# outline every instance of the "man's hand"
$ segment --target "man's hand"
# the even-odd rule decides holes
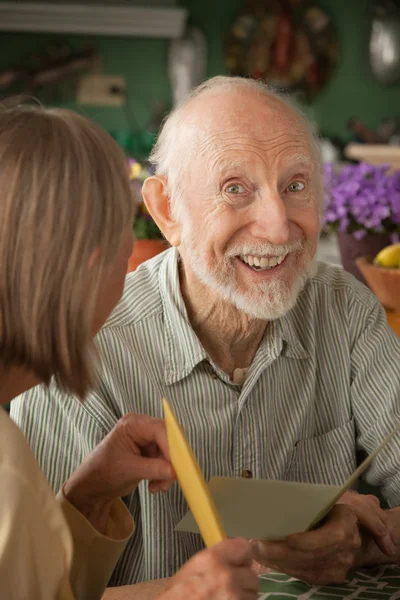
[[[166,591],[159,596],[157,600],[220,600],[224,598],[231,600],[253,600],[257,599],[259,583],[257,575],[252,571],[252,551],[251,544],[247,541],[239,539],[228,539],[210,549],[202,551],[194,557],[172,578]]]
[[[259,541],[254,543],[257,562],[273,569],[287,574],[312,584],[339,584],[345,580],[349,570],[353,568],[358,562],[361,541],[356,513],[349,507],[344,505],[336,505],[332,510],[323,525],[316,530],[292,535],[282,542],[269,542]]]
[[[400,562],[400,507],[385,510],[385,515],[395,548],[395,552],[388,557],[388,555],[383,553],[371,536],[366,535],[362,535],[362,550],[360,558],[360,563],[365,566],[384,564],[396,563]]]
[[[100,532],[104,532],[108,519],[111,506],[116,498],[125,496],[134,491],[142,480],[149,480],[149,492],[167,491],[176,478],[170,460],[165,422],[148,416],[130,413],[126,415],[118,421],[114,428],[85,460],[72,475],[63,488],[66,497]]]
[[[363,529],[363,533],[372,538],[380,550],[389,557],[396,555],[396,547],[392,533],[392,526],[389,519],[389,513],[381,508],[378,498],[372,495],[364,495],[353,492],[347,492],[339,499],[338,504],[345,504],[353,509],[359,523]]]

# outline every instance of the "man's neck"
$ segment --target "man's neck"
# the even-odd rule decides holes
[[[245,368],[250,366],[265,332],[267,322],[250,318],[231,303],[218,296],[197,279],[191,271],[186,272],[181,263],[180,277],[181,291],[192,327],[200,341],[214,363],[231,377],[235,368]]]

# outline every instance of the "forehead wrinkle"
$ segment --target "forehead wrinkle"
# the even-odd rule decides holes
[[[221,154],[217,152],[209,155],[206,160],[207,168],[209,175],[212,175],[213,172],[220,174],[227,171],[235,169],[246,168],[250,161],[254,162],[254,155],[256,155],[261,161],[265,162],[265,160],[261,154],[253,148],[251,148],[251,153],[252,157],[250,160],[250,152],[247,152],[248,156],[247,160],[229,159],[226,155],[226,151]],[[240,149],[242,150],[247,150],[241,146]],[[236,149],[234,148],[230,148],[229,150]]]
[[[246,152],[252,155],[254,161],[254,155],[258,156],[262,162],[266,163],[266,157],[261,153],[259,148],[253,146],[253,144],[245,144],[236,141],[223,148],[217,147],[210,152],[206,158],[206,162],[209,169],[214,169],[219,172],[231,168],[240,167],[251,160],[250,158],[246,161],[230,160],[226,155],[227,152],[237,151]],[[309,168],[313,169],[313,162],[304,152],[292,153],[289,157],[285,157],[287,150],[287,143],[283,142],[278,146],[278,150],[274,157],[274,161],[281,158],[287,162],[294,162],[305,165]]]
[[[238,134],[235,132],[230,133],[224,132],[220,132],[209,134],[204,132],[202,135],[203,140],[199,141],[198,150],[200,155],[204,156],[208,152],[210,147],[216,149],[220,146],[218,142],[221,142],[221,138],[224,138],[228,143],[232,140],[237,140]]]
[[[312,160],[310,157],[312,154],[311,148],[308,149],[310,154],[310,156],[307,155],[307,152],[304,152],[304,145],[293,140],[290,148],[288,148],[286,143],[284,148],[281,144],[276,153],[274,157],[273,156],[274,161],[280,160],[286,163],[292,162],[296,162],[299,164],[303,163],[303,166],[312,167]],[[302,151],[297,152],[293,152],[297,148]],[[291,155],[287,156],[289,151],[292,151]]]
[[[265,138],[276,137],[277,133],[282,135],[282,131],[291,137],[303,136],[311,147],[312,143],[307,126],[295,111],[279,98],[261,96],[250,91],[239,98],[231,93],[213,93],[211,91],[202,98],[194,98],[190,105],[186,109],[185,124],[191,131],[190,137],[192,145],[196,146],[196,154],[207,152],[209,147],[215,140],[250,137],[257,143],[262,145],[266,142]],[[248,101],[244,106],[244,95]],[[260,140],[260,128],[263,132]]]
[[[200,123],[197,116],[192,128],[192,143],[195,153],[205,164],[205,168],[209,170],[207,178],[210,181],[210,170],[220,172],[226,168],[234,168],[226,159],[218,165],[223,154],[237,152],[257,155],[264,163],[269,157],[261,155],[267,153],[273,149],[275,155],[270,158],[278,161],[282,153],[291,150],[294,156],[296,149],[312,152],[309,136],[295,117],[285,115],[284,124],[280,115],[275,115],[275,121],[272,125],[272,129],[281,126],[281,132],[268,131],[268,124],[262,123],[265,134],[261,137],[259,132],[254,135],[245,130],[243,120],[233,116],[224,119],[224,123],[213,120],[204,123],[204,117]],[[254,120],[249,124],[249,128],[254,128]],[[292,128],[296,131],[287,130]]]
[[[268,151],[271,147],[278,148],[289,143],[308,147],[310,144],[306,135],[296,136],[295,139],[288,133],[284,133],[269,139],[255,138],[254,136],[233,134],[227,135],[222,133],[216,134],[208,135],[203,141],[199,143],[198,152],[203,158],[208,154],[210,158],[215,153],[238,149],[245,150],[253,150],[258,147],[258,149]]]

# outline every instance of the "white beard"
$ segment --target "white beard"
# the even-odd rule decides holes
[[[198,247],[192,227],[186,225],[183,229],[182,236],[182,243],[189,266],[200,281],[210,289],[219,294],[224,300],[228,301],[252,318],[269,321],[280,318],[293,308],[299,295],[309,279],[315,275],[317,267],[316,260],[304,242],[300,242],[283,246],[277,246],[266,243],[254,243],[230,248],[225,255],[222,263],[210,268],[196,249]],[[279,277],[253,285],[251,290],[243,292],[237,287],[235,268],[233,264],[234,257],[245,255],[259,256],[263,255],[278,256],[289,252],[304,253],[304,258],[301,259],[298,271],[291,285]]]

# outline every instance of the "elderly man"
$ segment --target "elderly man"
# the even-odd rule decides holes
[[[11,414],[25,433],[55,490],[59,486],[124,413],[134,411],[162,417],[161,397],[167,396],[184,428],[207,479],[218,475],[340,484],[354,471],[358,449],[370,454],[400,419],[400,340],[388,329],[382,308],[369,291],[339,268],[315,263],[322,198],[318,150],[307,122],[284,100],[255,81],[217,77],[198,87],[187,102],[168,117],[152,156],[157,172],[145,182],[143,192],[147,207],[173,248],[148,262],[127,278],[125,296],[97,338],[102,362],[98,387],[84,405],[52,386],[48,391],[38,388],[15,401]],[[318,530],[293,536],[284,542],[262,542],[256,546],[259,563],[313,582],[339,582],[354,565],[400,561],[400,488],[400,448],[397,440],[374,460],[366,475],[367,482],[379,486],[392,509],[384,511],[370,498],[348,493]],[[163,496],[152,497],[145,486],[125,500],[137,523],[137,533],[119,563],[110,584],[118,586],[166,578],[202,547],[200,536],[178,533],[173,529],[188,509],[177,485]],[[137,585],[137,598],[151,597],[164,583]],[[125,597],[123,588],[108,591],[108,598]],[[46,402],[38,401],[45,393],[50,397]]]

